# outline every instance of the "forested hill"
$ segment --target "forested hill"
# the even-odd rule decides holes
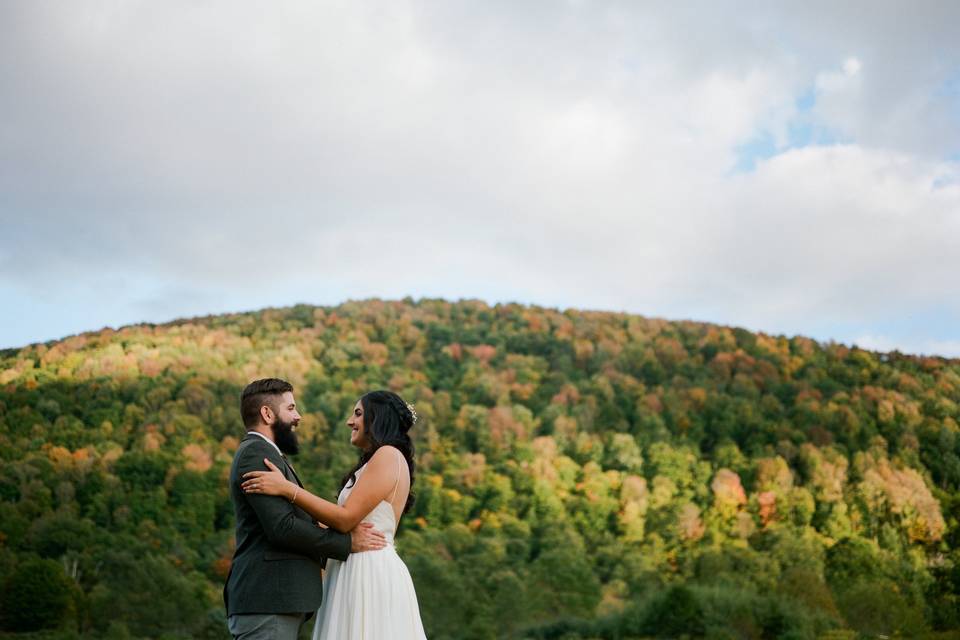
[[[356,457],[344,423],[353,404],[364,391],[387,386],[417,405],[417,502],[401,524],[399,547],[414,577],[429,638],[609,638],[701,636],[732,638],[899,636],[959,637],[960,631],[960,361],[887,354],[694,322],[672,322],[629,315],[436,300],[386,302],[373,300],[332,307],[307,306],[105,330],[0,355],[0,623],[10,637],[46,626],[55,630],[28,637],[226,637],[220,593],[232,553],[233,517],[225,477],[242,431],[237,399],[243,385],[259,376],[280,376],[294,382],[304,415],[297,468],[308,487],[331,498]]]

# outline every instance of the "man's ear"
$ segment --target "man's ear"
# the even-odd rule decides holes
[[[274,419],[274,415],[272,409],[267,405],[262,405],[260,408],[260,414],[262,422],[267,425],[271,425]]]

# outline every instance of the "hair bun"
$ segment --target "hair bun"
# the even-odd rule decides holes
[[[413,405],[406,402],[395,392],[387,390],[377,390],[365,394],[361,399],[366,407],[367,401],[388,411],[396,417],[395,429],[404,434],[406,434],[418,420],[418,415]]]
[[[391,394],[390,397],[392,407],[396,412],[400,420],[403,431],[406,432],[418,421],[418,417],[412,404],[406,403],[398,394]]]

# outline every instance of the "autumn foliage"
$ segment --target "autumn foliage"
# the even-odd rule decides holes
[[[328,307],[293,307],[94,332],[0,354],[0,590],[32,593],[47,614],[30,617],[11,609],[12,596],[3,598],[0,623],[10,634],[35,631],[85,637],[225,637],[220,591],[232,552],[233,516],[226,485],[227,470],[242,433],[237,407],[240,388],[255,377],[280,376],[294,383],[303,415],[298,471],[310,488],[330,498],[355,459],[344,422],[357,397],[370,388],[392,388],[416,405],[417,502],[402,523],[398,544],[415,580],[429,638],[618,638],[690,635],[743,638],[943,635],[960,630],[960,361],[865,350],[694,322],[673,322],[630,315],[439,300],[367,301]]]

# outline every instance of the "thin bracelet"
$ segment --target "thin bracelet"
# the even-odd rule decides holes
[[[298,485],[295,490],[294,496],[290,499],[290,503],[295,504],[295,501],[298,495],[298,493],[300,488]]]

